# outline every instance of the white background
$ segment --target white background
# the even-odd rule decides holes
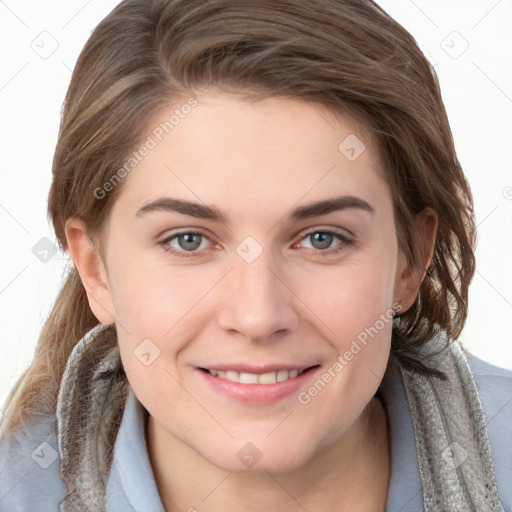
[[[54,233],[46,217],[47,197],[51,179],[51,163],[57,136],[61,106],[77,56],[93,28],[117,4],[117,0],[46,0],[0,0],[0,177],[0,221],[2,240],[0,255],[0,405],[4,401],[15,380],[31,359],[40,329],[57,293],[67,255],[58,253],[45,264],[33,254],[32,249],[44,236],[55,242]],[[512,281],[510,265],[512,261],[512,186],[510,146],[512,139],[512,2],[508,0],[379,0],[379,4],[394,18],[412,33],[438,73],[459,157],[473,190],[479,231],[477,254],[477,272],[471,288],[469,318],[460,339],[477,356],[494,364],[512,369]]]

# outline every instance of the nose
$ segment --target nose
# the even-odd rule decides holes
[[[277,337],[293,331],[297,326],[299,319],[294,302],[295,296],[282,271],[278,270],[269,251],[264,251],[256,260],[250,263],[235,255],[234,260],[234,266],[225,279],[222,302],[218,315],[218,322],[221,328],[253,342],[275,341]]]

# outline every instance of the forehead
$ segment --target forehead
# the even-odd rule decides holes
[[[203,94],[194,97],[194,102],[185,97],[159,112],[148,121],[141,139],[148,148],[124,180],[120,200],[129,201],[137,210],[144,203],[166,194],[214,203],[226,210],[233,208],[253,209],[274,207],[333,195],[334,191],[348,195],[364,195],[365,200],[375,203],[386,199],[387,189],[382,177],[373,141],[367,132],[351,119],[316,103],[284,98],[269,98],[257,102],[244,100],[227,94]]]

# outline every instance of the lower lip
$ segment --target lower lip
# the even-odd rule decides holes
[[[297,394],[301,388],[305,387],[308,381],[316,374],[320,367],[318,366],[307,370],[300,375],[294,378],[272,384],[248,384],[233,382],[222,378],[216,377],[205,371],[198,369],[199,374],[212,386],[214,390],[230,397],[242,403],[259,404],[267,404],[275,402],[294,394]]]

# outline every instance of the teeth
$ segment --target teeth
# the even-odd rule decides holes
[[[258,377],[258,383],[263,384],[272,384],[277,382],[276,373],[277,372],[267,372],[269,373],[260,374]]]
[[[225,378],[229,380],[238,380],[238,372],[232,371],[225,371],[227,372],[222,372],[224,373],[224,377],[222,378]]]
[[[241,372],[239,375],[239,380],[237,380],[241,383],[248,384],[256,384],[258,383],[259,375],[256,374],[244,373]],[[231,379],[235,379],[236,377],[237,372],[229,372],[233,374]]]
[[[273,384],[277,382],[282,382],[296,377],[304,372],[304,370],[282,370],[264,373],[265,374],[255,374],[232,371],[223,371],[207,370],[211,375],[234,382],[246,384]]]

